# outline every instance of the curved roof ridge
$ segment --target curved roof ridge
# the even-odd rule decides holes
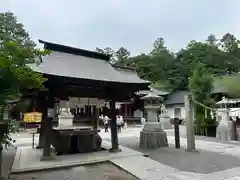
[[[39,39],[39,43],[40,43],[44,44],[44,48],[49,50],[61,52],[68,53],[72,54],[85,56],[87,57],[96,58],[96,59],[109,61],[110,60],[110,56],[106,54],[101,53],[93,51],[82,49],[70,46],[68,46],[60,44],[50,42],[42,40]]]

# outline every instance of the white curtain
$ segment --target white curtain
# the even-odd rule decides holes
[[[103,107],[105,105],[105,101],[104,100],[100,100],[96,98],[85,98],[79,97],[81,98],[74,97],[70,97],[69,99],[70,103],[70,107],[72,108],[76,108],[77,106],[80,107],[84,107],[86,105],[97,105],[99,107]]]

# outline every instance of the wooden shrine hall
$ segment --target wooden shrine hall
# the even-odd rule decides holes
[[[47,80],[44,82],[44,90],[39,90],[33,93],[34,94],[32,98],[34,98],[37,111],[42,112],[43,119],[41,125],[40,132],[39,147],[43,148],[43,157],[45,158],[50,157],[50,148],[52,144],[51,138],[52,140],[53,131],[52,122],[56,114],[55,103],[59,100],[69,100],[70,97],[82,97],[93,98],[109,102],[110,111],[109,115],[111,120],[110,129],[111,127],[111,142],[112,144],[111,151],[118,151],[118,140],[116,120],[116,102],[126,101],[131,99],[134,95],[134,93],[140,90],[147,90],[150,83],[137,77],[131,77],[126,73],[116,70],[109,62],[110,58],[108,55],[86,50],[71,47],[39,40],[40,43],[44,44],[44,48],[51,51],[50,55],[47,55],[39,58],[39,65],[34,64],[30,65],[35,72],[42,73]],[[93,113],[95,118],[93,121],[93,130],[97,129],[96,123],[98,117],[96,108],[98,107],[93,105]]]

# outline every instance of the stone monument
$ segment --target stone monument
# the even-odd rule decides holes
[[[67,101],[61,101],[60,104],[60,113],[58,117],[59,121],[58,125],[59,127],[64,126],[68,126],[68,127],[73,125],[73,116],[70,111],[69,104],[69,102]]]
[[[171,129],[173,128],[171,124],[170,118],[167,113],[165,106],[162,104],[161,107],[161,112],[159,116],[160,121],[162,129]]]
[[[142,99],[145,101],[145,108],[147,112],[146,122],[144,123],[142,131],[140,133],[140,138],[139,147],[142,148],[146,148],[153,149],[163,147],[167,147],[168,145],[167,137],[166,132],[163,131],[161,127],[161,123],[159,121],[157,110],[158,111],[160,107],[160,100],[162,100],[162,97],[155,94],[151,92],[149,92],[149,94],[141,98]]]

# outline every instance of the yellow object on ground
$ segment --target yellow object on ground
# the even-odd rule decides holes
[[[24,122],[29,123],[38,123],[42,121],[42,113],[36,112],[32,112],[30,113],[25,113],[24,116]]]

